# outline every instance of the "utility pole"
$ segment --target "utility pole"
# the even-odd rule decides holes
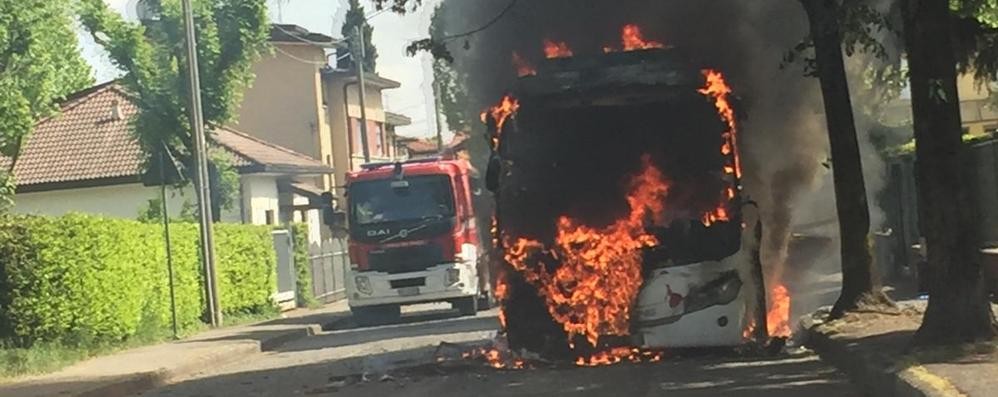
[[[436,136],[438,152],[443,152],[444,148],[442,133],[442,121],[441,117],[442,97],[442,93],[440,85],[435,79],[434,81],[434,89],[435,109],[434,109],[436,129]]]
[[[362,150],[365,163],[370,163],[370,154],[368,138],[368,124],[366,112],[366,89],[364,67],[364,63],[366,58],[364,33],[362,26],[355,27],[357,40],[352,56],[354,61],[358,79],[359,101],[361,120],[360,126]]]
[[[191,128],[194,140],[197,177],[196,184],[199,207],[200,223],[200,248],[203,266],[206,300],[210,320],[212,327],[218,327],[222,325],[222,317],[217,288],[213,245],[212,214],[208,165],[201,98],[198,65],[196,38],[191,0],[182,0],[187,49],[187,63],[189,82]]]
[[[176,308],[174,272],[173,266],[171,240],[169,226],[169,216],[167,198],[167,181],[165,169],[166,165],[164,159],[167,149],[166,143],[162,143],[158,155],[159,164],[161,211],[164,235],[165,249],[169,282],[169,289],[173,339],[179,339]]]

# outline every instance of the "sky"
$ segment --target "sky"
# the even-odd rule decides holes
[[[435,134],[435,121],[433,115],[432,72],[430,56],[424,53],[411,58],[405,52],[406,45],[414,40],[426,37],[433,8],[440,0],[425,0],[419,12],[402,16],[389,12],[376,12],[370,0],[360,0],[369,16],[369,22],[374,28],[373,41],[378,50],[377,74],[401,82],[401,88],[384,92],[386,110],[403,114],[413,119],[413,125],[397,129],[401,135],[426,137]],[[341,37],[340,29],[347,6],[347,0],[267,0],[271,21],[299,25],[312,31]],[[121,72],[113,66],[100,46],[94,43],[87,34],[79,33],[83,55],[93,67],[97,82],[104,82],[119,76]],[[138,0],[104,0],[113,8],[135,21],[134,3]]]

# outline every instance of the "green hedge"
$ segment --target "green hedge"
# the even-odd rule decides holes
[[[297,223],[291,225],[291,234],[294,252],[293,259],[296,272],[296,287],[297,305],[300,307],[308,307],[318,303],[315,297],[312,285],[313,280],[309,255],[308,229],[306,224]]]
[[[24,347],[39,342],[55,342],[70,345],[122,342],[144,330],[169,328],[171,315],[165,249],[161,225],[73,214],[61,217],[0,216],[0,343]],[[271,294],[276,290],[275,255],[268,227],[218,224],[215,229],[216,254],[221,304],[226,314],[254,313],[272,310]],[[186,330],[200,323],[204,307],[198,249],[198,232],[195,224],[175,223],[171,225],[171,235],[178,324]]]

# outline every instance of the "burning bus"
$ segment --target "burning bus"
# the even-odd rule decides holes
[[[748,310],[759,306],[761,271],[758,266],[758,227],[751,205],[742,198],[738,125],[734,97],[721,72],[694,67],[680,51],[642,37],[637,26],[625,26],[621,48],[604,47],[603,54],[576,56],[564,42],[544,41],[546,61],[530,66],[516,53],[512,58],[520,78],[516,87],[481,117],[488,126],[493,152],[486,183],[495,196],[494,245],[503,251],[494,271],[498,276],[495,292],[503,307],[500,318],[511,348],[576,359],[581,366],[641,359],[640,348],[741,345],[759,317]]]

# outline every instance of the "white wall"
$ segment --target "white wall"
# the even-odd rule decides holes
[[[73,212],[79,212],[117,218],[136,219],[140,210],[146,208],[149,200],[160,196],[160,187],[146,187],[139,183],[119,185],[25,193],[16,194],[14,213],[58,216]],[[241,177],[242,200],[228,210],[224,210],[220,217],[223,222],[239,223],[266,224],[266,210],[273,210],[275,223],[279,214],[278,196],[276,178],[272,176],[246,175]],[[168,209],[171,216],[175,217],[179,215],[185,201],[197,203],[193,188],[189,186],[181,190],[169,188],[167,192]]]
[[[262,225],[267,223],[267,211],[272,211],[272,221],[275,225],[280,223],[279,215],[280,217],[279,195],[275,176],[246,175],[241,177],[242,185],[242,192],[244,217],[243,222]]]
[[[321,244],[322,238],[322,229],[324,226],[322,223],[321,214],[318,209],[311,209],[303,212],[295,211],[293,217],[292,221],[298,223],[303,223],[307,225],[308,240],[309,244]],[[309,199],[305,197],[294,195],[292,200],[294,205],[309,205]]]
[[[149,200],[160,196],[159,187],[146,187],[139,183],[119,185],[26,193],[20,193],[15,196],[14,213],[58,216],[73,212],[80,212],[118,218],[137,219],[140,210],[146,207]],[[193,189],[188,188],[182,193],[174,189],[168,189],[167,197],[168,209],[172,217],[178,215],[186,198],[194,202]]]

